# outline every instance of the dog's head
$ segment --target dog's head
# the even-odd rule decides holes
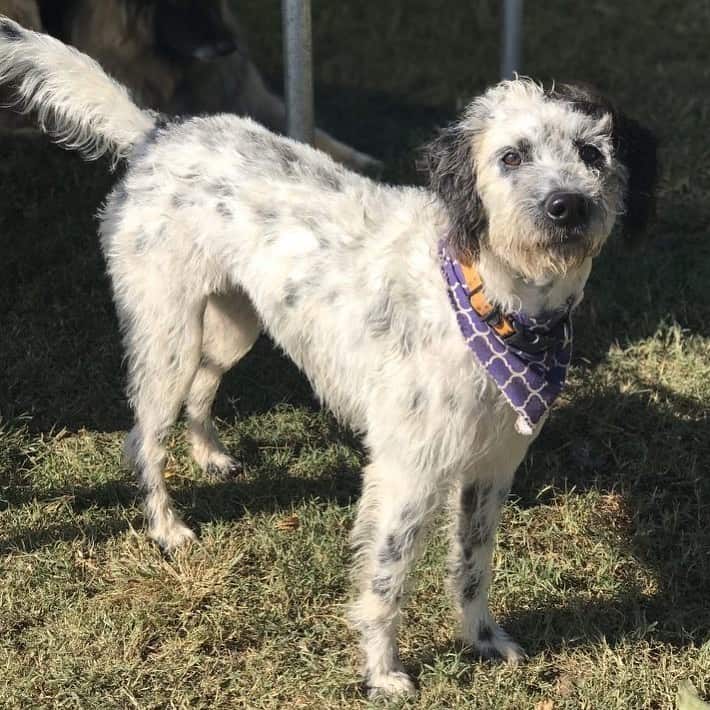
[[[225,0],[206,2],[202,0],[158,0],[154,3],[155,11],[155,29],[157,46],[170,57],[186,60],[210,61],[240,50],[244,43]]]
[[[525,78],[499,83],[469,105],[460,121],[444,129],[426,149],[426,162],[432,186],[448,208],[451,226],[448,241],[461,259],[474,259],[481,248],[487,249],[523,275],[534,278],[547,274],[563,273],[598,253],[618,220],[624,234],[633,236],[643,231],[653,211],[653,195],[656,178],[656,144],[652,133],[616,110],[608,99],[589,87],[573,84],[560,85],[548,90]]]

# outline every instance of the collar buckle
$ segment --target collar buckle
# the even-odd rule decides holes
[[[556,340],[554,336],[531,332],[512,318],[513,333],[504,339],[507,344],[515,349],[531,355],[537,355],[549,349],[555,344]]]
[[[481,317],[507,345],[527,354],[536,355],[546,351],[555,344],[556,340],[552,335],[545,335],[533,332],[520,323],[513,317],[504,315],[498,306],[493,306],[488,314]]]

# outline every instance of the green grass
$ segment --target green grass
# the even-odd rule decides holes
[[[348,538],[363,457],[355,439],[314,403],[307,382],[264,340],[224,382],[217,408],[223,439],[245,459],[246,475],[232,483],[208,483],[189,460],[179,428],[171,441],[170,484],[189,521],[200,530],[200,544],[168,560],[146,540],[132,476],[120,467],[120,441],[131,420],[123,396],[121,349],[92,216],[113,179],[104,164],[88,165],[36,138],[0,141],[0,707],[94,708],[366,708],[359,684],[355,638],[342,619],[348,591]],[[519,472],[500,535],[492,604],[501,621],[531,653],[528,664],[515,670],[471,659],[454,643],[455,624],[443,586],[444,538],[436,534],[416,574],[401,636],[403,660],[420,684],[420,696],[408,706],[426,708],[672,708],[679,684],[688,679],[710,699],[710,425],[710,240],[710,94],[710,2],[567,2],[526,3],[525,71],[537,77],[581,77],[610,89],[631,112],[657,127],[665,165],[653,242],[633,251],[612,243],[594,271],[578,321],[575,367],[563,401]],[[390,181],[413,180],[412,149],[464,99],[495,79],[498,64],[496,2],[336,2],[314,1],[318,98],[322,121],[339,135],[386,158]],[[240,2],[259,63],[272,78],[279,75],[278,3]]]

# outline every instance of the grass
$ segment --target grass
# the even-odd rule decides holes
[[[202,542],[169,560],[145,539],[132,476],[120,467],[120,441],[131,420],[124,402],[120,343],[92,217],[112,179],[103,163],[88,165],[36,138],[0,141],[0,374],[0,706],[88,708],[366,708],[359,684],[354,636],[343,622],[342,605],[348,594],[348,535],[363,457],[356,440],[315,404],[304,378],[264,340],[226,380],[218,402],[219,429],[230,448],[241,453],[247,472],[233,483],[210,484],[189,461],[179,428],[171,442],[170,485]],[[455,625],[442,584],[444,539],[436,534],[418,569],[401,636],[403,660],[419,681],[420,696],[408,706],[426,708],[673,708],[680,683],[689,680],[710,699],[710,432],[707,403],[710,398],[710,199],[710,96],[700,88],[710,85],[710,2],[566,2],[526,3],[525,70],[536,77],[583,77],[612,91],[631,112],[657,127],[665,164],[653,241],[634,251],[614,243],[598,261],[578,320],[575,365],[566,395],[519,473],[500,536],[492,601],[495,613],[531,654],[529,664],[514,670],[471,659],[454,644]],[[323,122],[339,135],[385,158],[391,181],[413,180],[412,149],[465,98],[496,78],[498,21],[495,2],[330,3],[314,1],[319,107]],[[257,60],[271,77],[279,76],[278,3],[240,2]]]

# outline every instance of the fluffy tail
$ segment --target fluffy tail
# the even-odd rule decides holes
[[[0,15],[0,83],[9,83],[17,99],[17,104],[23,111],[36,113],[40,127],[66,148],[80,151],[87,159],[95,159],[109,151],[117,160],[129,155],[132,147],[156,124],[156,114],[141,109],[132,101],[126,88],[109,77],[94,60],[50,36],[30,31],[6,17]]]

